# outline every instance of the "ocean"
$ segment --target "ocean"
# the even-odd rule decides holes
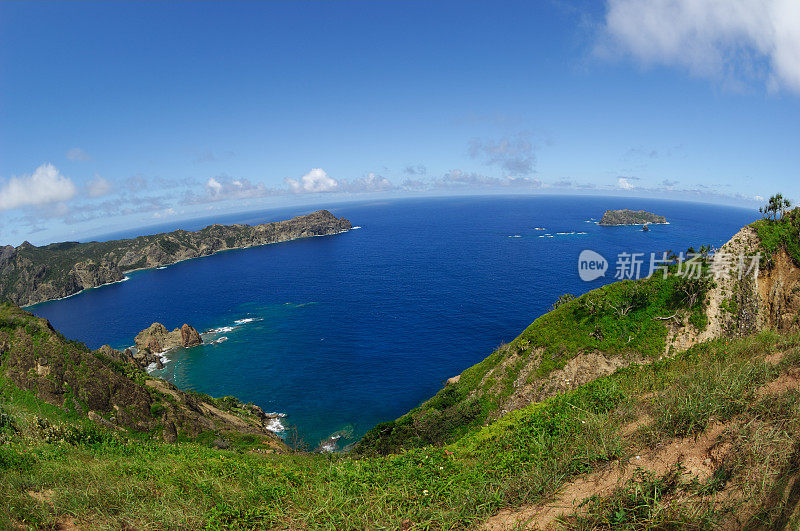
[[[443,381],[486,357],[500,343],[510,341],[566,291],[578,295],[612,281],[618,253],[645,253],[645,273],[649,264],[649,253],[723,244],[742,226],[758,218],[753,210],[692,203],[611,197],[495,196],[407,199],[337,204],[326,207],[360,227],[347,233],[226,252],[157,269],[131,272],[127,281],[88,290],[74,296],[33,306],[28,310],[51,321],[57,330],[94,348],[106,343],[118,348],[130,346],[136,333],[157,321],[172,329],[187,322],[204,333],[205,345],[170,353],[164,370],[153,372],[180,387],[218,396],[232,395],[260,406],[266,411],[287,414],[282,422],[313,448],[338,433],[340,447],[350,444],[379,422],[397,418],[441,389]],[[652,225],[647,233],[636,227],[604,227],[596,224],[606,209],[643,209],[667,216],[669,225]],[[306,208],[250,213],[162,226],[158,230],[196,229],[211,223],[260,223],[314,210]],[[578,277],[577,256],[587,248],[605,257],[611,265],[605,276],[588,283]],[[113,236],[136,236],[135,230]]]

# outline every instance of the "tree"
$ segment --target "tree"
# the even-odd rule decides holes
[[[769,198],[767,204],[759,208],[759,212],[767,219],[771,218],[774,221],[783,217],[788,209],[791,208],[792,204],[790,200],[782,196],[782,194],[778,193]]]

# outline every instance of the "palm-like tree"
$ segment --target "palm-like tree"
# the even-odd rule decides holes
[[[791,208],[792,204],[790,200],[782,196],[782,194],[778,193],[769,198],[768,202],[766,205],[759,208],[759,212],[763,215],[765,219],[771,217],[773,221],[777,220],[779,215],[782,219],[788,209]]]

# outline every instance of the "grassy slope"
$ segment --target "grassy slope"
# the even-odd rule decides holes
[[[632,354],[654,357],[664,353],[668,330],[665,320],[655,319],[682,312],[689,316],[690,325],[700,329],[705,328],[704,295],[707,285],[701,286],[701,292],[692,308],[688,308],[682,287],[686,281],[681,277],[671,274],[665,279],[660,274],[645,280],[620,282],[601,287],[558,307],[537,319],[509,345],[502,346],[481,362],[464,371],[457,384],[447,386],[425,403],[397,420],[380,424],[368,433],[356,447],[357,452],[369,455],[390,453],[410,447],[451,442],[497,416],[502,403],[513,391],[513,385],[523,367],[533,364],[528,380],[545,377],[582,352],[600,351],[612,356]],[[488,373],[502,364],[504,370]],[[623,315],[622,309],[629,306],[629,311]]]
[[[726,482],[753,494],[755,503],[765,500],[786,464],[800,420],[800,395],[794,391],[779,400],[759,400],[753,389],[791,366],[800,366],[800,338],[765,334],[726,345],[724,341],[706,344],[678,356],[643,366],[634,366],[538,404],[516,411],[446,447],[419,447],[396,455],[367,458],[299,454],[286,456],[262,455],[244,447],[237,450],[215,450],[196,442],[160,443],[138,435],[110,432],[46,404],[3,382],[0,428],[0,528],[16,525],[47,526],[69,515],[94,528],[118,528],[126,524],[154,529],[219,527],[346,528],[469,528],[500,508],[535,502],[555,492],[569,478],[631,453],[633,444],[701,432],[712,419],[723,420],[746,414],[756,421],[764,448],[747,447],[749,452],[769,452],[770,460],[753,459],[727,465]],[[621,435],[623,427],[645,406],[656,420],[636,441]],[[698,513],[678,511],[681,521],[703,523],[726,512],[719,508]],[[767,365],[758,355],[776,351],[790,352],[780,366]],[[606,507],[598,507],[598,519],[608,512]],[[28,493],[45,493],[45,501]],[[717,489],[712,483],[697,488]]]

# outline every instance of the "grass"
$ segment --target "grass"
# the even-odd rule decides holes
[[[310,454],[268,455],[246,446],[220,451],[198,442],[162,443],[141,434],[106,431],[78,415],[47,404],[3,381],[0,420],[0,526],[48,527],[68,514],[91,528],[174,528],[469,529],[501,508],[533,503],[549,496],[572,477],[629,455],[632,444],[652,443],[683,434],[701,432],[711,419],[747,418],[741,425],[739,462],[730,464],[730,483],[745,487],[758,484],[755,501],[769,499],[789,456],[795,428],[800,427],[800,403],[796,394],[779,400],[758,400],[753,390],[791,366],[800,366],[800,338],[765,334],[734,342],[715,341],[650,365],[629,367],[571,391],[513,412],[484,427],[471,430],[451,445],[415,448],[393,455],[373,457]],[[654,515],[665,514],[688,526],[704,527],[709,513],[695,514],[676,502],[688,488],[677,483],[668,489],[669,478],[641,477],[617,498],[596,504],[594,522],[621,521],[620,507],[639,521],[660,522]],[[621,431],[644,403],[656,420],[646,433],[629,439]],[[778,367],[764,363],[758,355],[779,350],[791,352]],[[44,493],[53,490],[47,501],[39,500],[27,492]],[[59,436],[65,430],[78,436]]]

